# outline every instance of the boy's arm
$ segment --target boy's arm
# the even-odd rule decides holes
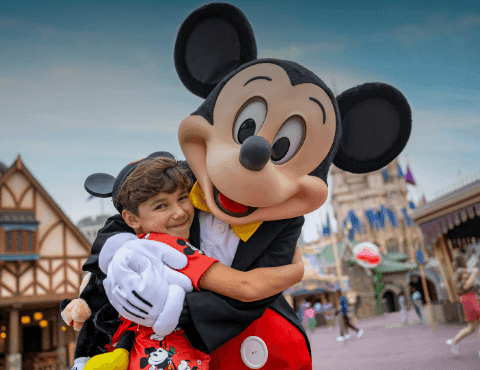
[[[201,251],[196,249],[183,239],[160,233],[150,233],[146,235],[139,235],[139,237],[160,242],[168,245],[187,255],[188,265],[180,271],[190,278],[194,287],[198,289],[202,288],[244,302],[252,302],[267,298],[279,293],[301,281],[304,272],[304,268],[299,247],[296,248],[292,264],[282,266],[259,268],[248,271],[240,271],[227,266],[206,255]]]
[[[184,307],[180,317],[179,323],[190,341],[193,347],[208,354],[231,339],[237,336],[254,321],[263,315],[266,309],[274,303],[281,295],[280,293],[259,301],[249,302],[243,302],[209,291],[194,291],[186,294]],[[291,219],[287,223],[281,222],[272,222],[273,225],[267,227],[281,227],[279,234],[272,240],[267,240],[268,246],[252,265],[246,266],[239,264],[243,270],[251,270],[258,268],[281,266],[291,263],[294,255],[296,243],[300,235],[304,220],[304,216]],[[255,241],[259,244],[265,242],[259,238]],[[252,238],[256,237],[255,233]]]
[[[251,302],[261,300],[275,295],[282,292],[302,280],[304,272],[304,267],[299,247],[297,246],[292,264],[283,266],[259,268],[245,272],[236,270],[220,263],[215,263],[210,266],[202,276],[199,283],[200,288],[209,290],[243,302]]]

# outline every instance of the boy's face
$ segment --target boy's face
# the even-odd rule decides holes
[[[188,190],[178,188],[174,193],[170,194],[162,192],[151,198],[138,206],[138,217],[125,210],[122,215],[127,223],[139,233],[148,233],[152,232],[165,233],[177,237],[188,239],[191,225],[193,221],[194,213],[194,209],[189,197]]]

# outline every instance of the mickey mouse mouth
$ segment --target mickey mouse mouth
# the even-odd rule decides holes
[[[221,211],[230,216],[239,218],[248,216],[258,209],[258,207],[250,207],[234,201],[229,198],[220,192],[218,190],[215,186],[213,190],[214,199],[217,206]]]

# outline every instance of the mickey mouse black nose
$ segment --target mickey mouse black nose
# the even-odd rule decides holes
[[[240,154],[239,159],[241,164],[246,168],[252,171],[258,171],[262,170],[270,159],[272,150],[269,142],[265,138],[258,136],[249,136],[243,143],[240,150]]]

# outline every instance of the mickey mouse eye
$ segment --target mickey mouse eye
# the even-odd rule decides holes
[[[249,137],[258,134],[265,120],[267,112],[267,106],[263,99],[255,98],[246,103],[238,113],[233,128],[233,137],[236,143],[241,144]]]
[[[282,164],[288,162],[297,153],[303,142],[305,135],[305,125],[302,119],[297,116],[295,116],[288,119],[282,126],[278,132],[273,142],[271,159],[274,164]]]

